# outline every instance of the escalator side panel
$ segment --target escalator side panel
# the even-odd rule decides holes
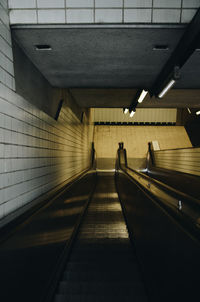
[[[198,176],[188,174],[170,170],[159,168],[153,166],[149,169],[148,170],[147,175],[170,186],[173,188],[178,190],[191,196],[195,198],[200,199],[200,188],[199,190],[200,184],[200,177]]]
[[[199,294],[200,246],[198,242],[194,239],[172,218],[157,204],[153,201],[133,182],[124,174],[119,173],[116,177],[118,192],[125,211],[129,229],[135,243],[137,254],[139,257],[142,265],[145,278],[148,285],[152,301],[166,302],[173,301],[195,301]]]

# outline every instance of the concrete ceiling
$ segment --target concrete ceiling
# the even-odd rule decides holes
[[[129,105],[133,98],[138,88],[142,88],[149,89],[153,83],[172,53],[184,32],[186,25],[115,26],[111,27],[99,26],[93,27],[87,26],[83,27],[73,26],[36,26],[13,26],[12,33],[14,38],[29,58],[50,83],[54,87],[70,88],[72,94],[80,106],[87,107],[124,107]],[[200,51],[196,51],[182,69],[181,78],[172,91],[163,100],[147,99],[142,106],[145,107],[200,107],[200,95],[199,91],[193,89],[200,89]],[[47,44],[51,46],[52,51],[37,51],[34,46],[39,44]],[[155,45],[168,45],[169,50],[153,50]]]

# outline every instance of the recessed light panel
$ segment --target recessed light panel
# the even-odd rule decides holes
[[[47,51],[52,50],[51,46],[46,44],[37,44],[39,45],[35,45],[35,49],[39,51]]]
[[[169,46],[167,45],[154,45],[153,48],[153,50],[158,51],[165,51],[169,50]]]

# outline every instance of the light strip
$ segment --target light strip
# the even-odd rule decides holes
[[[175,83],[176,81],[174,79],[170,80],[170,81],[159,94],[158,97],[161,98],[166,94]]]
[[[142,103],[148,92],[149,91],[143,90],[140,95],[139,100],[138,98],[138,103]]]
[[[130,113],[130,117],[133,117],[136,111],[132,110]]]
[[[200,110],[196,112],[196,115],[200,115]]]
[[[191,114],[191,112],[190,108],[187,108],[189,114]]]

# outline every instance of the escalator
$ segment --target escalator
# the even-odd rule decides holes
[[[9,302],[14,300],[22,302],[95,302],[113,301],[126,302],[141,302],[196,301],[199,292],[200,248],[200,205],[199,201],[183,194],[163,184],[127,167],[125,150],[121,147],[118,151],[115,172],[103,172],[89,171],[69,187],[64,188],[59,194],[33,213],[11,231],[0,233],[0,265],[1,269],[0,280],[1,287],[0,294],[0,301]]]
[[[148,151],[146,161],[147,166],[146,173],[149,176],[170,186],[195,198],[200,199],[200,177],[196,175],[191,174],[178,171],[174,169],[172,170],[168,168],[168,169],[161,167],[157,167],[155,164],[155,157],[153,148],[152,143],[148,143]],[[195,159],[196,160],[198,161],[198,152],[197,155],[195,153],[191,153],[190,156],[190,161],[189,163],[194,166],[197,165],[197,170],[199,165],[199,164],[195,162],[194,164]],[[183,156],[179,155],[175,158],[179,158],[179,163],[181,158],[183,159],[182,161],[183,169],[184,171],[184,159],[185,159],[189,158],[183,153],[182,155]],[[191,150],[195,151],[195,148],[191,148],[187,149],[177,149],[171,151],[180,151],[184,152],[186,150]],[[164,151],[160,151],[158,152],[162,152]],[[187,160],[186,163],[188,164]]]
[[[77,301],[93,302],[102,301],[130,301],[141,302],[148,301],[140,269],[135,252],[130,240],[115,186],[114,175],[107,173],[101,174],[98,177],[96,188],[94,194],[84,218],[70,256],[58,286],[54,302]]]

